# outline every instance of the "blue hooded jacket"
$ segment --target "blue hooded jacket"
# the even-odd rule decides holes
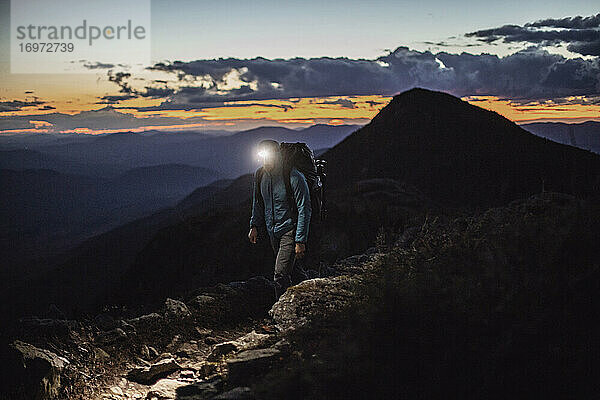
[[[280,238],[284,234],[295,227],[292,217],[292,212],[289,208],[283,173],[281,155],[276,153],[274,166],[271,172],[263,168],[263,173],[260,185],[260,193],[263,199],[264,209],[256,199],[256,180],[254,178],[252,215],[250,222],[250,227],[254,226],[259,227],[265,226],[270,237]],[[294,167],[290,172],[290,181],[292,192],[294,196],[298,211],[295,240],[298,243],[306,243],[308,237],[311,214],[311,205],[309,188],[305,176]]]

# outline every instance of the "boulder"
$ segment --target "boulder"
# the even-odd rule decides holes
[[[220,343],[216,345],[208,356],[206,360],[213,361],[217,361],[222,357],[234,352],[238,351],[238,347],[236,341],[230,341],[226,342]]]
[[[182,399],[193,400],[210,399],[222,389],[223,383],[221,379],[217,377],[215,378],[192,383],[174,379],[162,379],[152,386],[146,396],[146,400],[167,400]]]
[[[270,309],[269,314],[274,320],[276,326],[280,331],[284,332],[326,321],[334,314],[343,310],[353,298],[352,283],[354,279],[350,276],[344,275],[330,278],[317,278],[304,281],[297,285],[290,287]]]
[[[140,352],[143,358],[144,357],[146,359],[150,359],[150,355],[148,346],[144,344],[143,344],[140,349]]]
[[[204,343],[208,345],[210,345],[218,343],[218,339],[215,339],[217,338],[211,336],[207,336],[204,340]]]
[[[257,333],[255,329],[243,336],[235,340],[239,345],[240,349],[243,350],[259,347],[263,346],[266,343],[270,341],[273,337],[272,335],[268,334]]]
[[[278,360],[281,353],[278,349],[272,348],[268,348],[264,349],[255,349],[242,351],[227,361],[228,375],[228,379],[231,384],[249,383],[256,374],[263,374]]]
[[[200,310],[202,310],[208,307],[214,307],[217,302],[217,301],[214,297],[206,295],[198,295],[188,302],[189,305],[194,308]]]
[[[149,313],[151,314],[144,315],[131,319],[127,320],[128,323],[138,328],[143,327],[148,327],[153,326],[162,322],[162,316],[157,313]]]
[[[101,344],[113,344],[127,338],[127,334],[120,328],[116,328],[109,331],[100,333],[96,336],[95,341]]]
[[[214,395],[218,393],[222,386],[222,381],[220,378],[216,378],[193,383],[182,386],[175,391],[177,395],[176,399],[190,399],[188,400],[212,399]]]
[[[249,333],[235,340],[220,343],[215,346],[207,359],[210,361],[214,361],[218,360],[222,357],[232,353],[264,346],[268,344],[272,343],[274,336],[272,335],[258,333],[254,330]]]
[[[39,399],[42,400],[55,398],[58,395],[61,382],[61,375],[64,369],[69,363],[68,359],[63,358],[48,350],[38,348],[32,345],[16,339],[10,346],[14,351],[15,364],[10,366],[10,372],[15,379],[15,384],[22,386],[27,398]]]
[[[155,363],[150,366],[133,368],[127,375],[127,379],[131,381],[143,384],[152,384],[161,378],[181,369],[181,366],[172,358],[167,358]]]
[[[187,358],[193,357],[193,356],[199,352],[199,350],[197,344],[189,342],[183,342],[177,349],[175,353],[178,357]]]
[[[134,333],[135,331],[135,327],[129,323],[124,320],[118,320],[117,322],[117,326],[122,329],[126,332],[130,333]]]
[[[96,347],[93,348],[94,357],[99,360],[101,361],[105,361],[110,359],[110,355],[105,351],[102,348]]]
[[[151,387],[147,394],[146,399],[149,400],[171,400],[177,398],[177,389],[188,384],[188,383],[173,379],[161,379],[155,384]]]
[[[165,302],[165,317],[172,319],[182,319],[190,316],[191,314],[187,306],[184,302],[178,300],[167,298]]]

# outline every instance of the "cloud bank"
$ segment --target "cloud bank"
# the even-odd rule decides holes
[[[501,27],[476,31],[466,34],[467,37],[475,37],[487,43],[491,43],[497,40],[501,40],[506,43],[515,42],[522,42],[552,46],[567,44],[567,49],[572,52],[588,56],[600,56],[600,13],[594,16],[584,17],[580,16],[557,19],[545,19],[523,25],[505,25]]]
[[[165,98],[163,105],[149,109],[187,109],[219,106],[228,101],[245,101],[289,98],[358,95],[392,95],[416,86],[445,91],[458,96],[488,95],[519,102],[538,101],[575,96],[597,97],[600,93],[600,59],[598,49],[600,34],[598,27],[599,15],[591,17],[576,17],[557,20],[543,20],[521,26],[509,25],[465,34],[483,41],[523,42],[529,46],[517,52],[503,57],[486,53],[480,54],[418,51],[402,46],[387,54],[375,59],[357,59],[324,57],[314,58],[268,59],[260,57],[249,59],[232,58],[208,60],[161,62],[147,68],[151,71],[170,74],[175,82],[154,81],[141,88],[131,88],[129,74],[109,72],[109,79],[119,85],[123,98],[138,97]],[[547,50],[547,46],[556,46],[567,42],[569,50],[596,57],[567,58]]]

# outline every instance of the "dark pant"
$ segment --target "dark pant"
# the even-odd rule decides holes
[[[291,284],[297,283],[307,278],[307,276],[299,260],[295,260],[295,228],[282,235],[281,239],[271,238],[271,244],[276,258],[274,271],[275,293],[278,299]]]

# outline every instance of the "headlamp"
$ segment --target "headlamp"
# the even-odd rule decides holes
[[[261,159],[265,159],[269,157],[270,156],[270,152],[267,150],[263,150],[265,149],[258,151],[258,157]]]

